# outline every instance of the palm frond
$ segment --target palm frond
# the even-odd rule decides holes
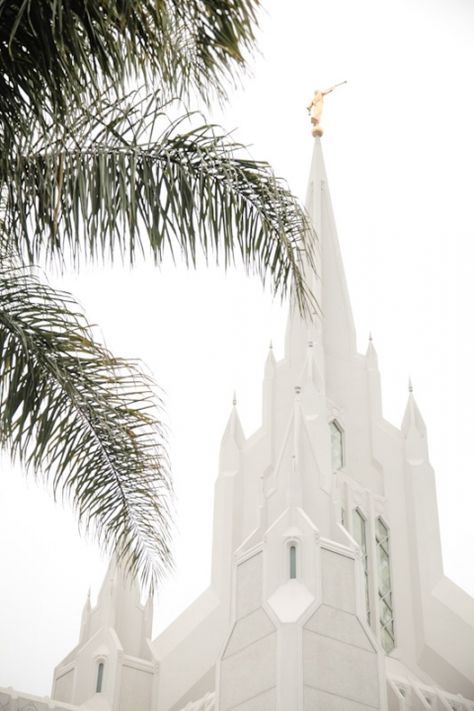
[[[243,155],[243,146],[232,141],[215,127],[204,125],[180,134],[187,115],[158,132],[156,123],[161,114],[152,97],[138,107],[123,102],[102,107],[101,114],[83,112],[77,123],[64,129],[62,136],[46,143],[24,147],[6,163],[1,178],[8,191],[5,219],[8,231],[17,248],[32,262],[42,259],[73,259],[77,264],[82,260],[119,256],[133,262],[137,254],[150,249],[157,263],[167,251],[194,266],[199,252],[228,266],[239,254],[247,270],[254,270],[264,281],[270,277],[274,293],[284,296],[292,285],[302,312],[314,309],[313,299],[306,285],[302,264],[314,267],[313,241],[305,214],[284,183],[275,177],[267,163],[254,161]]]
[[[90,328],[71,296],[41,283],[37,274],[28,268],[16,266],[11,257],[0,260],[0,445],[50,482],[55,496],[64,496],[71,500],[82,528],[94,531],[106,550],[116,552],[132,575],[139,575],[144,584],[152,587],[170,565],[170,484],[167,459],[163,445],[163,428],[156,416],[156,403],[150,379],[141,373],[135,364],[113,357],[107,349],[93,341]]]
[[[62,116],[73,104],[79,106],[86,96],[96,96],[104,91],[104,85],[120,87],[128,79],[147,76],[154,86],[167,95],[181,95],[197,90],[206,100],[213,92],[224,96],[224,86],[245,63],[243,55],[254,46],[259,0],[91,0],[0,0],[0,126],[6,131],[28,133],[29,121],[25,114],[29,107],[38,118]]]

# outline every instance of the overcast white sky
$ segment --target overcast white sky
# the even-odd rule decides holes
[[[224,113],[213,116],[251,148],[252,156],[269,160],[300,197],[304,196],[312,146],[306,107],[314,90],[347,78],[348,84],[326,99],[323,147],[360,348],[364,352],[371,329],[381,368],[385,418],[399,426],[406,401],[408,375],[412,376],[417,400],[428,427],[431,459],[436,471],[445,572],[472,595],[474,591],[474,542],[472,442],[474,389],[474,266],[474,5],[467,0],[296,0],[265,4],[260,45],[262,55],[253,61],[253,75],[231,99]],[[92,321],[99,324],[107,344],[119,355],[142,358],[165,391],[177,501],[176,576],[162,591],[155,611],[155,630],[161,629],[206,586],[209,578],[213,491],[219,443],[236,388],[240,415],[247,435],[259,426],[262,370],[270,338],[280,358],[286,310],[263,293],[257,281],[211,269],[191,273],[168,265],[159,270],[144,268],[137,272],[97,269],[65,278],[61,284],[75,293]],[[39,694],[49,694],[53,667],[77,642],[81,609],[90,585],[94,599],[106,565],[93,544],[80,540],[71,512],[52,503],[48,494],[2,461],[0,484],[0,684]]]

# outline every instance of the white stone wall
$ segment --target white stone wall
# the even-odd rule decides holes
[[[148,711],[152,708],[153,692],[153,670],[140,668],[137,664],[125,659],[122,665],[120,677],[120,698],[118,711]]]
[[[222,711],[249,711],[253,709],[270,710],[275,708],[275,693],[277,682],[277,636],[275,626],[262,606],[263,566],[263,554],[258,552],[239,563],[236,568],[235,620],[224,649],[218,675],[219,707]]]

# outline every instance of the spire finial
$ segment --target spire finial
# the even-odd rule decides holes
[[[411,377],[409,377],[408,382],[408,389],[409,393],[413,393],[413,386],[412,382]]]
[[[269,350],[273,350],[273,344],[272,339],[270,339],[269,346]]]
[[[236,392],[234,389],[233,394],[232,405],[235,407],[237,404],[237,399]]]
[[[323,130],[320,124],[320,119],[322,114],[324,101],[324,97],[338,87],[348,82],[346,80],[334,85],[325,91],[317,90],[315,91],[311,102],[307,108],[309,115],[310,113],[312,128],[312,137],[321,137],[323,134]]]
[[[373,338],[372,331],[369,331],[369,343],[372,343],[373,342]]]
[[[294,389],[295,391],[295,395],[298,397],[300,395],[301,391],[301,387],[302,386],[296,385]]]

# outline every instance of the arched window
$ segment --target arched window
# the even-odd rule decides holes
[[[296,546],[293,542],[289,548],[289,567],[290,579],[296,579],[297,575],[297,551]]]
[[[390,566],[389,530],[380,517],[376,521],[376,535],[377,557],[378,579],[378,591],[380,615],[380,624],[381,642],[385,651],[389,653],[395,646],[394,622]]]
[[[355,509],[353,513],[353,528],[354,538],[361,548],[363,559],[363,564],[365,583],[365,595],[366,599],[367,621],[369,625],[371,621],[369,589],[369,567],[368,558],[367,535],[367,523],[365,518],[359,510],[360,509]]]
[[[103,683],[104,667],[104,662],[100,661],[97,667],[96,692],[96,693],[100,693],[102,690]]]
[[[330,429],[331,449],[332,471],[336,472],[344,466],[344,453],[343,430],[337,420],[332,420],[329,424]]]

